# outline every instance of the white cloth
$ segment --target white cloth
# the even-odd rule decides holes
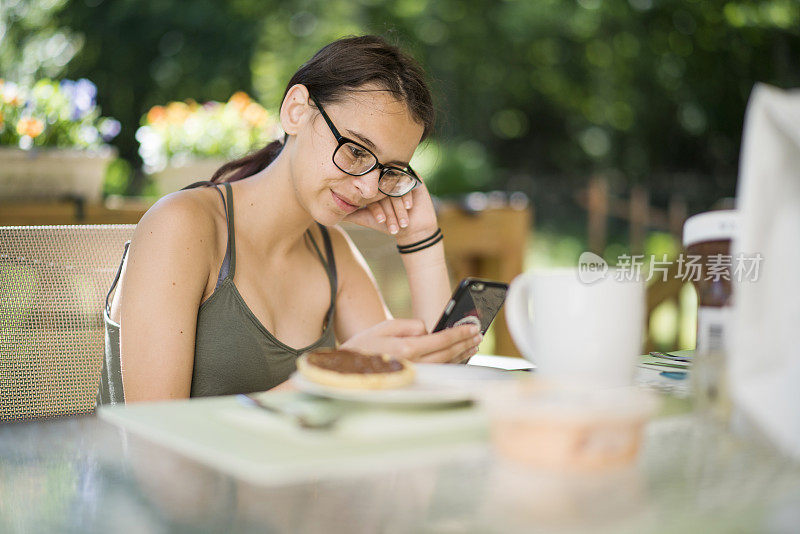
[[[737,281],[735,286],[732,342],[729,346],[729,376],[732,399],[739,414],[785,452],[800,459],[800,90],[784,91],[758,83],[752,92],[746,113],[737,196],[737,204],[741,215],[739,233],[733,244],[734,262],[738,253],[762,255],[757,282]]]

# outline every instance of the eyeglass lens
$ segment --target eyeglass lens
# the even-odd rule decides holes
[[[356,176],[365,174],[374,168],[377,163],[375,156],[358,145],[348,142],[342,144],[334,154],[334,162],[342,171]],[[379,188],[385,195],[402,195],[412,190],[417,180],[411,175],[397,169],[384,169],[379,180]]]

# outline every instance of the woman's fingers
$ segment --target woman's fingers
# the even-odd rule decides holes
[[[341,348],[359,352],[385,354],[397,357],[409,357],[406,340],[427,336],[427,332],[424,322],[419,319],[393,319],[381,322],[355,335],[341,344]]]
[[[410,226],[410,217],[408,212],[414,204],[411,193],[401,197],[384,197],[379,200],[371,202],[361,209],[346,216],[343,220],[382,231],[387,231],[391,236]]]
[[[408,214],[402,198],[398,197],[390,197],[391,204],[394,210],[400,228],[407,228],[409,221]]]
[[[460,361],[471,356],[483,338],[476,325],[464,325],[447,329],[429,335],[423,321],[418,319],[395,319],[382,322],[356,335],[341,345],[342,348],[370,353],[382,353],[419,362],[442,363]]]
[[[393,319],[384,321],[373,327],[377,333],[384,335],[401,337],[416,336],[423,336],[427,335],[427,330],[424,323],[421,319]]]
[[[387,197],[379,201],[386,217],[386,226],[389,231],[389,233],[393,235],[397,234],[400,228],[396,214],[390,197]]]
[[[382,207],[379,202],[373,202],[369,204],[368,203],[367,208],[373,216],[376,222],[380,224],[384,223],[386,220],[386,216]]]
[[[459,361],[462,361],[470,359],[473,356],[477,354],[479,350],[479,346],[475,346],[460,357]]]
[[[480,335],[460,341],[442,350],[422,356],[418,361],[422,363],[453,363],[462,361],[472,355],[472,352],[480,341]]]
[[[404,339],[401,355],[407,359],[425,361],[432,357],[437,358],[447,358],[448,362],[459,354],[468,350],[480,343],[482,338],[477,327],[473,325],[462,325],[462,326],[450,328],[428,335]]]

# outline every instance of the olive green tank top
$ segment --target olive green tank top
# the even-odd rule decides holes
[[[319,224],[324,243],[325,257],[321,251],[309,230],[307,234],[328,275],[330,286],[330,306],[327,312],[321,337],[309,346],[296,349],[281,342],[259,321],[246,304],[233,281],[236,263],[235,232],[232,189],[226,182],[227,201],[213,182],[198,182],[187,187],[214,186],[222,199],[226,214],[228,241],[225,255],[214,292],[200,307],[197,318],[194,361],[190,397],[236,394],[267,390],[285,381],[296,368],[296,358],[304,352],[318,348],[335,346],[333,323],[337,282],[335,262],[330,237],[325,227]],[[104,312],[105,340],[105,355],[96,402],[100,404],[125,403],[120,366],[120,325],[110,319],[110,296],[118,282],[129,244],[126,242],[119,268],[107,296]]]

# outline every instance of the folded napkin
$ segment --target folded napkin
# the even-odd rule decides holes
[[[756,256],[748,267],[760,262],[755,282],[752,275],[739,282],[735,276],[732,340],[729,350],[729,377],[731,394],[741,422],[761,433],[786,452],[800,458],[800,328],[800,165],[800,90],[784,91],[759,83],[753,90],[746,113],[737,196],[737,202],[741,217],[738,238],[733,241],[733,259],[742,253],[748,255],[760,254],[762,261]]]

